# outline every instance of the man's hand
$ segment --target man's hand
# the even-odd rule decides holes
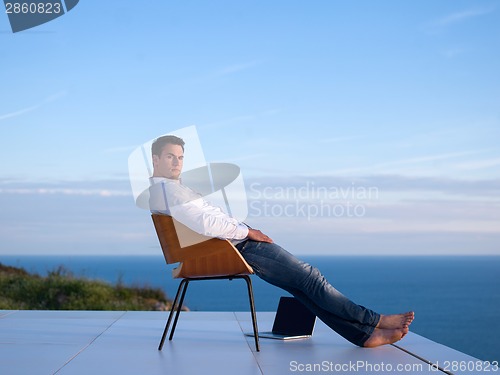
[[[256,241],[261,242],[273,243],[273,240],[259,230],[251,229],[249,229],[248,236],[249,239],[252,240]]]

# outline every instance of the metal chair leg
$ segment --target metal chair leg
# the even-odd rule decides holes
[[[185,279],[183,280],[184,284],[184,287],[179,304],[177,308],[176,316],[175,317],[172,328],[170,333],[169,340],[170,342],[173,338],[173,337],[178,320],[180,314],[184,299],[189,283],[190,279]]]
[[[252,283],[250,277],[246,275],[243,277],[247,283],[247,287],[249,296],[250,306],[252,319],[254,336],[255,341],[256,351],[259,352],[260,350],[257,322],[255,308],[253,293]]]
[[[252,320],[256,351],[260,351],[257,322],[252,284],[250,277],[247,275],[238,275],[236,276],[230,276],[210,277],[191,279],[183,279],[179,286],[163,333],[158,350],[162,350],[163,345],[174,313],[175,315],[172,328],[170,332],[169,340],[172,340],[181,310],[188,286],[189,282],[193,280],[204,280],[227,279],[231,280],[235,278],[241,278],[245,279],[247,286],[250,305]],[[180,295],[180,300],[178,303],[179,297]]]
[[[163,333],[161,339],[158,349],[158,350],[162,350],[167,333],[170,326],[171,320],[173,315],[176,310],[177,303],[185,282],[185,280],[182,280],[177,290],[176,295],[172,304],[171,308],[165,328]]]

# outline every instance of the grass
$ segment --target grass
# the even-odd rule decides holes
[[[31,274],[21,268],[7,266],[0,263],[0,309],[9,310],[124,310],[132,311],[137,310],[148,311],[169,310],[172,305],[161,288],[139,287],[127,287],[120,282],[116,285],[112,285],[103,281],[87,279],[82,277],[76,277],[67,270],[61,266],[50,272],[44,277],[37,274]]]

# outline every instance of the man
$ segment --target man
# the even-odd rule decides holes
[[[212,205],[195,192],[181,183],[180,176],[182,171],[184,156],[184,140],[175,136],[170,135],[157,138],[152,145],[153,171],[150,203],[152,212],[170,215],[180,222],[196,232],[204,235],[231,240],[258,277],[287,291],[309,308],[314,314],[335,331],[354,344],[363,347],[374,347],[398,341],[408,333],[409,327],[414,318],[414,312],[391,315],[382,315],[354,303],[330,285],[317,269],[301,261],[273,242],[271,238],[259,230],[253,229],[226,214],[218,207]]]

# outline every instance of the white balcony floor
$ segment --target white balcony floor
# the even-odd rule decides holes
[[[373,349],[358,348],[339,336],[318,320],[313,337],[308,339],[288,341],[260,339],[261,351],[256,353],[253,337],[247,337],[242,333],[251,331],[250,312],[182,312],[173,341],[166,341],[162,352],[157,349],[168,312],[30,311],[0,311],[0,375],[72,374],[121,374],[155,375],[160,374],[229,374],[233,375],[311,373],[315,366],[318,373],[352,373],[359,374],[382,373],[407,373],[430,374],[443,373],[426,362],[437,363],[442,367],[450,362],[449,372],[459,374],[480,373],[472,368],[470,363],[481,362],[474,358],[410,332],[397,346],[385,346]],[[271,330],[275,312],[259,312],[258,323],[260,330]],[[452,360],[469,365],[468,371],[452,371],[451,364]],[[340,371],[339,366],[343,366],[345,371]]]

